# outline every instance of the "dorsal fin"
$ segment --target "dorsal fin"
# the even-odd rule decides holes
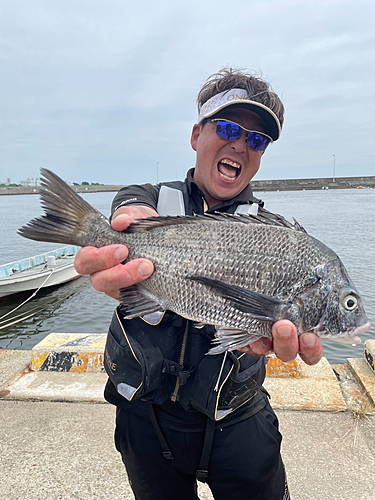
[[[301,225],[294,220],[295,224],[292,224],[279,214],[274,214],[262,208],[258,213],[258,215],[239,215],[216,212],[213,214],[207,214],[191,216],[164,216],[139,219],[130,225],[126,231],[127,233],[131,233],[151,230],[158,227],[185,224],[195,224],[201,221],[234,222],[246,224],[257,224],[270,225],[300,231],[306,232]]]

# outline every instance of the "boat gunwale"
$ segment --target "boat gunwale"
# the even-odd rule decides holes
[[[0,266],[0,284],[2,280],[7,280],[16,276],[19,276],[26,271],[30,272],[34,269],[40,266],[46,266],[48,261],[48,257],[52,256],[56,257],[56,261],[61,261],[67,258],[74,258],[81,247],[72,245],[66,246],[27,258],[1,265]],[[48,270],[57,267],[57,262],[55,266],[48,266]],[[10,269],[13,267],[18,267],[18,269]],[[35,271],[35,275],[39,274]],[[59,268],[64,267],[60,265]],[[20,267],[24,265],[24,268]],[[35,262],[39,260],[39,262]]]
[[[65,262],[59,262],[52,266],[48,266],[47,264],[41,264],[33,268],[29,268],[21,271],[17,271],[11,275],[4,277],[0,277],[0,286],[12,283],[20,282],[24,282],[32,279],[39,278],[52,274],[55,270],[62,270],[68,267],[72,267],[74,264],[74,258],[70,258]],[[32,271],[37,267],[39,267],[43,265],[43,269]]]

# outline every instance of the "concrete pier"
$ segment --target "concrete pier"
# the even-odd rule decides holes
[[[0,443],[0,475],[2,479],[1,495],[8,500],[25,499],[54,500],[108,498],[121,500],[134,499],[120,457],[113,445],[115,408],[103,401],[103,389],[107,378],[99,361],[106,335],[51,334],[31,351],[0,351],[0,417],[2,432]],[[265,385],[271,396],[271,402],[279,418],[283,437],[282,452],[288,476],[292,499],[329,500],[333,499],[372,500],[375,496],[375,418],[374,411],[375,375],[372,369],[369,353],[373,353],[375,340],[365,342],[365,356],[360,359],[349,359],[345,365],[331,366],[324,357],[315,367],[306,366],[301,360],[282,366],[273,356],[268,359],[268,374]],[[200,500],[213,500],[208,486],[199,484],[199,496]]]

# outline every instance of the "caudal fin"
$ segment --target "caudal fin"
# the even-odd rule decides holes
[[[89,226],[88,221],[95,219],[102,219],[105,217],[82,198],[58,176],[50,170],[41,168],[42,180],[42,189],[40,193],[42,207],[45,211],[45,215],[32,220],[18,230],[18,234],[26,238],[38,241],[62,243],[81,246],[85,246],[90,244],[86,236]]]

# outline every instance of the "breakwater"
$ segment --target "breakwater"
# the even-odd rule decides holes
[[[294,179],[274,180],[266,180],[252,181],[251,184],[254,191],[293,191],[310,190],[333,189],[375,188],[375,176],[353,177],[321,178]]]
[[[375,188],[375,176],[357,176],[355,177],[319,178],[295,179],[259,180],[250,182],[254,191],[293,191],[310,190],[333,189]],[[77,193],[116,192],[124,185],[91,185],[89,186],[72,186]],[[0,195],[39,194],[40,187],[0,187]]]
[[[70,186],[78,193],[85,193],[108,192],[116,192],[124,186],[122,185],[93,185],[87,186]],[[17,195],[34,194],[38,194],[41,188],[39,187],[0,187],[0,195]]]

